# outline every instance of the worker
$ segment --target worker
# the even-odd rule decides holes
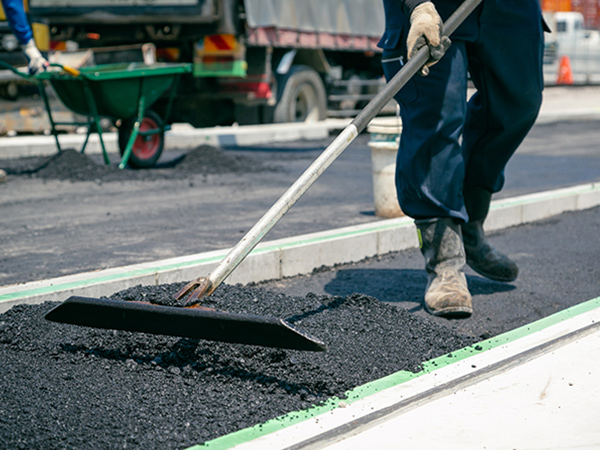
[[[24,8],[23,0],[1,0],[6,18],[13,33],[19,42],[24,53],[28,60],[28,69],[30,74],[34,74],[41,70],[45,70],[49,65],[48,61],[44,58],[35,43],[32,29],[28,21]]]
[[[382,62],[386,79],[391,79],[408,59],[424,46],[428,47],[429,59],[418,75],[412,78],[395,97],[399,104],[403,126],[396,166],[396,187],[401,210],[415,221],[428,279],[424,300],[426,310],[435,315],[449,317],[468,317],[473,312],[472,301],[463,268],[466,263],[481,275],[496,281],[511,282],[518,277],[518,267],[510,258],[490,245],[483,228],[493,194],[503,188],[505,166],[535,122],[542,100],[543,22],[539,0],[485,0],[462,24],[452,36],[452,43],[441,35],[442,24],[462,2],[458,0],[383,0],[387,26],[379,45],[383,49]],[[477,92],[467,101],[468,75]]]

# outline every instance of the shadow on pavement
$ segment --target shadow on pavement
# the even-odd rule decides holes
[[[355,292],[374,297],[384,302],[395,303],[405,303],[405,307],[411,311],[422,309],[422,298],[427,282],[427,278],[425,270],[405,269],[348,269],[338,271],[335,278],[326,284],[324,289],[329,295],[347,296]],[[478,276],[466,275],[470,292],[474,296],[506,292],[516,289],[514,285],[492,281]]]

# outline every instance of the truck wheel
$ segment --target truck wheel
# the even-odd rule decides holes
[[[164,133],[161,132],[144,136],[138,134],[134,142],[132,150],[128,163],[132,168],[148,168],[153,166],[159,159],[164,147]],[[128,141],[132,131],[135,119],[123,120],[118,132],[118,138],[120,153],[122,157],[125,152]],[[148,131],[162,128],[162,120],[158,114],[153,111],[147,110],[140,126],[139,131]]]
[[[19,89],[17,83],[13,81],[14,82],[9,82],[0,86],[0,97],[8,100],[13,101],[17,100],[19,92]]]
[[[295,122],[313,122],[326,119],[326,110],[327,98],[325,89],[321,78],[317,72],[308,66],[293,66],[288,73],[283,76],[278,82],[278,101],[274,113],[274,122],[278,123]]]

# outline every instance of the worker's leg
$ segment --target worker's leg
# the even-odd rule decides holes
[[[492,193],[499,191],[504,183],[504,170],[507,163],[531,128],[536,118],[541,104],[543,84],[542,70],[543,38],[541,15],[538,2],[534,0],[520,0],[517,6],[510,1],[494,0],[485,3],[481,17],[482,34],[477,42],[467,44],[467,50],[470,74],[478,91],[469,102],[464,134],[463,148],[466,164],[465,184],[463,192],[469,220],[462,228],[468,264],[480,274],[498,281],[512,281],[517,278],[518,268],[514,262],[491,246],[484,235],[483,224],[489,210]]]
[[[538,114],[542,99],[543,81],[542,68],[543,46],[542,20],[538,2],[533,0],[505,1],[493,0],[485,4],[481,18],[482,32],[477,42],[467,44],[469,71],[477,92],[469,101],[464,134],[464,152],[466,164],[465,186],[482,186],[493,193],[499,191],[504,183],[504,170],[507,163],[531,128]]]
[[[403,127],[397,161],[396,176],[398,196],[402,210],[408,215],[416,219],[421,251],[424,257],[428,280],[424,299],[426,309],[433,314],[443,316],[470,315],[472,311],[471,298],[463,270],[465,258],[460,225],[467,218],[462,196],[462,189],[464,178],[464,165],[460,140],[466,110],[467,66],[464,42],[456,41],[437,65],[432,67],[427,77],[415,76],[396,97],[400,105]],[[400,67],[400,52],[395,56],[386,51],[383,56],[384,68],[388,80]]]
[[[403,126],[397,160],[396,183],[399,203],[404,213],[416,219],[441,218],[451,217],[460,221],[467,221],[467,216],[462,197],[462,191],[465,169],[460,141],[466,111],[467,65],[464,42],[456,41],[438,63],[431,67],[430,73],[427,77],[415,76],[395,98],[399,103]],[[401,62],[393,62],[393,55],[386,51],[383,56],[384,70],[389,80],[400,68]],[[399,51],[397,58],[403,56]]]

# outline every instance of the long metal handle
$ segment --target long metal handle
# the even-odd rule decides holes
[[[25,79],[30,80],[35,79],[35,75],[31,75],[20,71],[11,65],[4,62],[0,60],[0,66],[11,71],[15,74]],[[52,67],[59,67],[65,72],[74,77],[80,76],[81,72],[77,69],[72,67],[56,63],[50,63],[49,65]]]
[[[210,286],[204,295],[210,295],[223,281],[245,258],[272,228],[311,186],[317,179],[366,127],[370,122],[393,97],[420,69],[428,60],[428,50],[425,46],[411,59],[407,63],[320,155],[311,165],[265,214],[230,251],[208,277]],[[445,23],[443,33],[447,36],[453,33],[456,29],[476,7],[480,4],[482,0],[466,0]]]

